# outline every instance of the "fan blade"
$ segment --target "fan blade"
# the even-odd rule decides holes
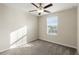
[[[51,13],[50,11],[44,10],[44,12]]]
[[[49,7],[53,6],[53,4],[49,4],[45,6],[44,9],[48,8]]]
[[[38,15],[41,15],[41,13],[38,13]]]
[[[39,7],[33,3],[31,4],[33,5],[37,8]]]
[[[28,11],[31,12],[38,11],[36,10],[30,10],[32,11]]]

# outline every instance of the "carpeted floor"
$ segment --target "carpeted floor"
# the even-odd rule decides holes
[[[67,47],[53,43],[52,43],[45,41],[41,40],[37,40],[32,42],[31,42],[27,44],[20,46],[16,48],[11,49],[7,51],[0,53],[0,55],[74,55],[76,53],[76,49]]]

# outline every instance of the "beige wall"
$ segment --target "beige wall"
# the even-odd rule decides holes
[[[63,45],[75,48],[77,48],[77,9],[75,8],[71,8],[73,9],[70,9],[58,12],[55,13],[50,15],[47,15],[39,17],[40,18],[39,21],[39,39],[45,40],[51,42]],[[54,35],[47,35],[47,17],[49,17],[50,16],[58,16],[58,32],[56,36]]]
[[[38,35],[37,37],[37,17],[35,16],[30,15],[25,12],[21,11],[21,10],[9,7],[5,6],[2,4],[0,4],[0,51],[6,49],[10,47],[10,36],[11,32],[13,32],[25,26],[27,27],[27,32],[26,37],[27,37],[26,41],[29,42],[33,40],[37,39]]]

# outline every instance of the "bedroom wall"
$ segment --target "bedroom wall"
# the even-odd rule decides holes
[[[21,41],[19,43],[25,43],[29,42],[33,40],[36,40],[38,36],[37,33],[37,21],[38,23],[37,18],[36,16],[33,16],[19,9],[17,9],[5,6],[4,4],[0,4],[0,51],[1,51],[10,47],[11,43],[10,45],[11,37],[11,33],[18,31],[18,32],[16,33],[21,32],[20,34],[17,34],[21,36],[25,34],[23,33],[24,31],[23,32],[24,28],[23,30],[20,30],[21,28],[26,27],[26,31],[25,29],[26,33],[24,38],[21,38]],[[18,42],[17,44],[18,46]]]
[[[73,8],[69,9],[58,12],[52,14],[39,17],[39,39],[45,40],[51,42],[66,46],[70,47],[77,48],[77,8]],[[47,32],[47,17],[49,17],[50,16],[58,16],[58,31],[57,35],[48,35]]]

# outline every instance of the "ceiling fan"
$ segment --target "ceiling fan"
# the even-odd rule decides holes
[[[48,8],[54,5],[51,3],[45,6],[42,6],[42,2],[41,4],[40,2],[38,7],[36,4],[32,3],[30,3],[38,9],[34,10],[32,10],[28,12],[33,12],[37,11],[39,16],[40,15],[41,15],[42,12],[51,13],[50,11],[46,10]]]

